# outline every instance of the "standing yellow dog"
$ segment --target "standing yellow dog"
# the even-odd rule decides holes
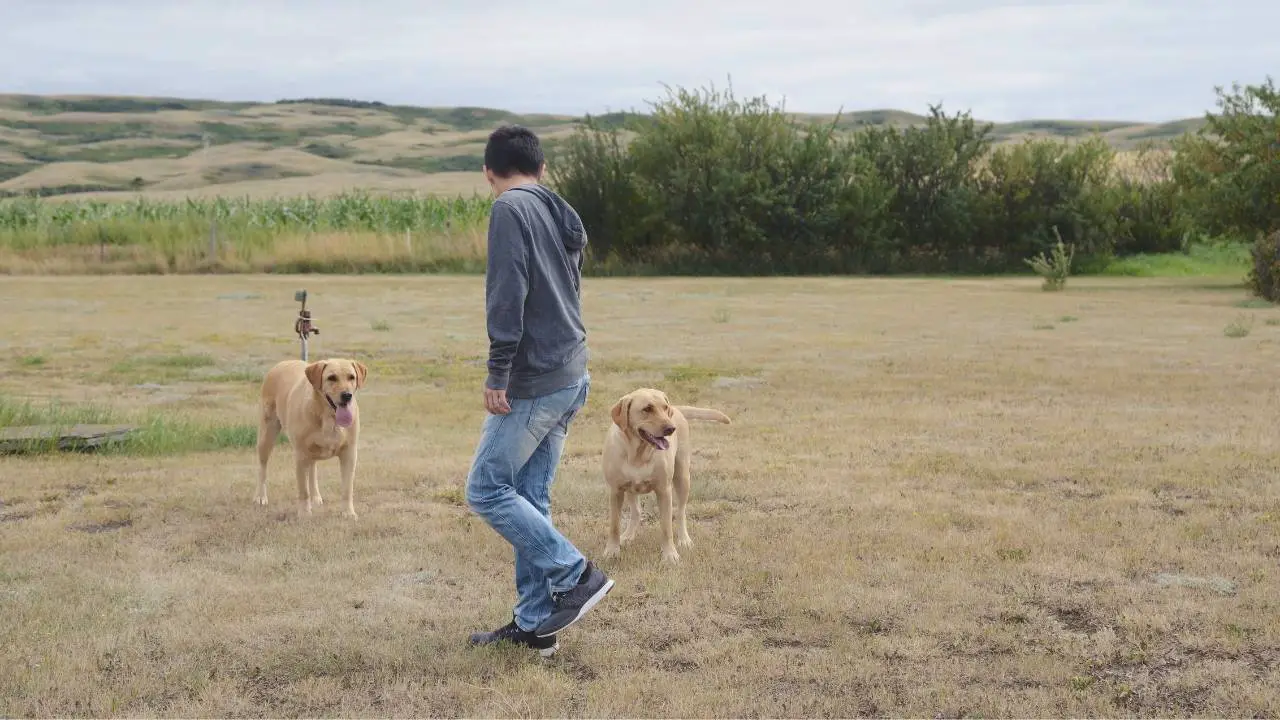
[[[670,562],[679,562],[676,546],[687,547],[693,544],[687,530],[686,510],[691,486],[690,463],[691,448],[688,419],[709,420],[729,424],[731,419],[718,410],[671,405],[666,394],[657,389],[641,388],[625,395],[611,409],[612,422],[606,436],[602,458],[604,480],[611,490],[609,538],[603,556],[616,557],[620,552],[620,543],[632,541],[640,525],[638,494],[652,492],[656,494],[662,539],[662,559]],[[628,502],[630,515],[625,536],[620,538],[620,518],[624,499]],[[679,538],[673,536],[673,509],[679,520]]]
[[[268,461],[282,428],[287,435],[295,455],[299,515],[310,514],[312,506],[322,504],[318,483],[317,462],[335,457],[339,458],[346,517],[357,518],[353,502],[353,484],[357,457],[360,417],[354,393],[364,386],[368,370],[362,363],[346,359],[327,359],[309,363],[299,360],[281,361],[266,374],[261,389],[261,412],[257,440],[259,463],[259,481],[254,500],[259,505],[267,505],[266,477]]]

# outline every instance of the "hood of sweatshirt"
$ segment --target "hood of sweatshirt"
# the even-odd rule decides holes
[[[581,218],[571,205],[554,191],[540,184],[532,183],[513,187],[510,191],[523,191],[538,197],[547,207],[551,215],[555,219],[559,229],[562,242],[566,249],[572,252],[583,250],[587,244],[587,236]]]

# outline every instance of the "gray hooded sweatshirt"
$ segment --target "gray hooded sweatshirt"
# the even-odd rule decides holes
[[[508,398],[527,398],[543,395],[572,385],[586,373],[588,355],[585,330],[580,313],[581,270],[587,238],[580,216],[561,196],[541,184],[524,184],[503,192],[492,204],[488,230],[488,253],[486,277],[486,312],[490,349],[486,387],[507,390]]]

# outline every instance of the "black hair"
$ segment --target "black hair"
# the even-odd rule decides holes
[[[517,125],[507,125],[494,130],[489,136],[484,153],[484,165],[499,177],[507,178],[515,174],[536,176],[544,162],[544,155],[537,135],[527,128]]]

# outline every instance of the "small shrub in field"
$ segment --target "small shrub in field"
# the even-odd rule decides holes
[[[1257,239],[1251,250],[1252,264],[1247,280],[1248,289],[1256,296],[1272,303],[1280,302],[1280,230]]]
[[[1043,279],[1042,289],[1046,291],[1057,291],[1064,288],[1071,271],[1071,267],[1074,257],[1074,247],[1067,247],[1059,234],[1058,239],[1049,256],[1044,253],[1024,261]],[[1058,234],[1055,226],[1054,233]]]
[[[1235,320],[1229,323],[1224,329],[1224,336],[1235,339],[1246,337],[1251,333],[1253,322],[1252,316],[1246,315],[1241,315]]]

